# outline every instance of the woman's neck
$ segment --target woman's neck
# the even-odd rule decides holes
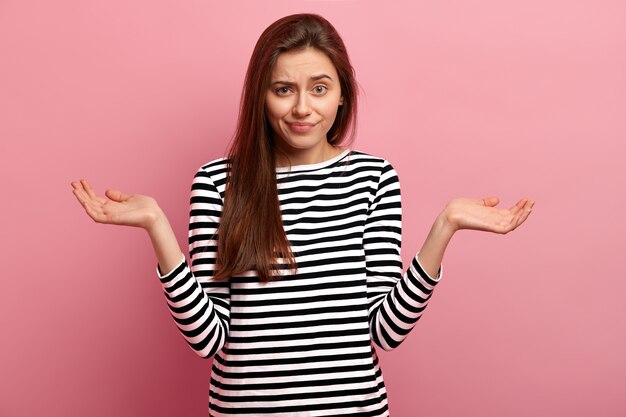
[[[320,163],[333,158],[342,153],[344,149],[334,146],[328,143],[318,149],[293,149],[289,152],[279,149],[275,153],[276,167],[284,167],[306,165]]]

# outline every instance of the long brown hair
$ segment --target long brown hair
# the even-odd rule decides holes
[[[284,17],[271,24],[260,36],[253,51],[248,67],[243,88],[237,126],[228,159],[228,173],[223,211],[218,231],[218,254],[214,280],[224,280],[248,270],[255,269],[262,281],[269,281],[273,276],[272,271],[279,260],[283,267],[295,270],[297,266],[283,227],[277,191],[276,178],[274,136],[266,114],[265,102],[272,71],[279,55],[283,52],[311,47],[319,50],[328,56],[337,69],[344,104],[339,107],[335,121],[327,135],[328,143],[339,144],[354,137],[357,105],[357,85],[344,43],[335,29],[326,19],[314,14],[297,14]]]

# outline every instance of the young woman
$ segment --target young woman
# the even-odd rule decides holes
[[[456,231],[465,228],[506,234],[525,221],[534,202],[524,198],[508,210],[497,209],[498,198],[451,200],[436,219],[424,244],[404,274],[400,257],[401,214],[399,181],[395,171],[386,160],[343,147],[352,134],[356,115],[356,83],[344,44],[335,29],[321,16],[303,14],[284,17],[268,27],[258,40],[247,71],[237,129],[229,156],[206,164],[197,173],[192,184],[189,238],[191,263],[186,262],[164,213],[153,198],[108,189],[104,198],[96,195],[85,180],[72,183],[74,194],[95,222],[141,227],[147,231],[158,259],[158,272],[173,319],[190,346],[202,357],[214,357],[210,388],[210,414],[217,416],[320,416],[341,415],[388,416],[386,392],[374,345],[390,351],[401,343],[419,319],[440,276],[440,266],[446,246]]]

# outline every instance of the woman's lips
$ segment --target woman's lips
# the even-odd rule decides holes
[[[296,133],[306,133],[310,131],[315,125],[315,123],[305,122],[288,122],[287,124],[292,131]]]

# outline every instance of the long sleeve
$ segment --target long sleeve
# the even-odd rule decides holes
[[[420,265],[416,255],[413,259],[409,268],[403,273],[400,254],[401,240],[401,207],[400,186],[397,174],[391,165],[385,161],[374,198],[370,208],[364,234],[364,245],[366,261],[368,303],[370,331],[374,342],[385,350],[392,350],[404,340],[421,316],[441,275],[441,270],[437,278],[429,277]]]
[[[210,357],[223,347],[228,335],[230,310],[230,302],[229,281],[212,281],[217,250],[216,232],[218,227],[222,209],[222,199],[214,183],[209,175],[204,169],[200,169],[194,177],[191,192],[189,234],[189,243],[191,267],[184,258],[179,265],[165,275],[158,274],[164,290],[168,306],[178,328],[188,343],[197,354],[203,357]]]

